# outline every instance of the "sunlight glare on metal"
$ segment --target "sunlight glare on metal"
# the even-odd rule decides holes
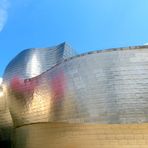
[[[28,61],[27,68],[27,73],[28,73],[30,77],[34,77],[40,74],[41,73],[40,62],[39,62],[36,54],[35,53],[32,57],[32,59],[29,63]]]
[[[0,86],[2,83],[3,79],[0,77]]]
[[[1,77],[0,80],[0,97],[4,96],[3,95],[2,82],[3,81]]]

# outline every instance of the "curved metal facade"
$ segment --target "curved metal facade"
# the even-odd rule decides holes
[[[13,128],[13,124],[12,119],[10,113],[10,109],[9,106],[11,98],[8,98],[7,90],[6,85],[10,82],[15,83],[18,79],[22,79],[31,78],[40,74],[49,69],[53,66],[61,62],[65,59],[67,58],[75,55],[74,51],[68,44],[64,43],[48,48],[34,48],[25,50],[16,56],[8,65],[5,71],[4,78],[4,82],[0,87],[0,147],[9,147],[9,144],[11,140],[11,133]],[[18,109],[17,107],[20,105],[16,104],[12,104],[19,110],[20,106]],[[11,112],[13,115],[14,113]],[[21,92],[20,95],[21,97]]]
[[[6,99],[2,85],[1,83],[0,85],[0,147],[4,147],[7,148],[7,146],[10,146],[11,136],[12,129],[13,127],[12,120],[8,107],[8,101],[7,103]]]
[[[23,51],[19,54],[10,62],[6,68],[4,76],[4,82],[9,81],[13,78],[20,77],[18,78],[24,79],[31,78],[39,75],[52,67],[57,64],[70,57],[74,56],[75,54],[74,50],[67,44],[65,42],[61,44],[59,44],[59,45],[47,48],[35,48],[27,49]]]
[[[17,65],[13,67],[9,65],[4,75],[5,81],[10,82],[7,85],[7,94],[10,105],[10,109],[14,123],[16,127],[31,123],[50,122],[82,123],[108,123],[112,124],[135,123],[143,123],[148,122],[148,49],[146,45],[142,47],[138,47],[119,49],[93,52],[76,56],[59,63],[53,64],[51,69],[47,60],[39,64],[47,67],[43,70],[50,68],[49,70],[33,78],[28,79],[28,73],[27,66],[23,67],[21,71],[17,72]],[[17,60],[21,63],[22,57],[17,56]],[[40,57],[45,56],[44,52],[40,52]],[[31,51],[27,50],[25,55],[28,55]],[[39,67],[36,66],[30,70],[32,70]],[[18,73],[20,77],[14,77]],[[14,58],[13,63],[17,63]]]

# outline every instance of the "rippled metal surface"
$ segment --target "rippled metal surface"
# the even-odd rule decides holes
[[[7,90],[11,113],[16,127],[26,124],[41,122],[60,122],[85,123],[89,122],[94,123],[139,123],[148,122],[148,51],[147,47],[139,47],[131,49],[130,48],[106,51],[101,51],[87,54],[71,58],[60,63],[44,73],[33,78],[27,79],[30,71],[43,66],[43,70],[50,68],[48,60],[39,60],[40,66],[33,66],[29,71],[26,63],[25,68],[22,65],[22,70],[18,72],[17,69],[17,65],[13,67],[9,65],[4,75],[5,81],[9,82],[7,85]],[[22,56],[18,55],[17,59],[21,64]],[[43,50],[38,57],[45,55]],[[14,58],[13,63],[17,63]],[[15,77],[17,73],[20,77]],[[30,50],[26,51],[30,53]]]

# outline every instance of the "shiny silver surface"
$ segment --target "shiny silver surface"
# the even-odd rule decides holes
[[[19,54],[8,66],[4,75],[4,79],[7,90],[7,95],[13,120],[16,127],[28,124],[42,122],[55,122],[78,123],[120,123],[118,124],[127,123],[141,123],[148,122],[148,46],[142,46],[140,47],[134,47],[101,51],[96,51],[80,55],[58,62],[54,58],[58,56],[53,56],[54,64],[49,65],[50,61],[44,59],[40,61],[40,57],[45,57],[44,51],[47,51],[42,49],[35,62],[32,56],[31,57],[32,62],[27,62],[28,64],[23,65],[21,71],[20,68],[19,63],[24,63],[21,61],[25,58]],[[29,50],[27,50],[25,54],[28,59]],[[35,75],[30,74],[35,69]],[[34,55],[33,50],[31,50],[31,54]],[[32,67],[32,64],[37,65]],[[48,71],[44,71],[48,69]],[[46,68],[39,68],[44,67]]]
[[[42,73],[49,69],[55,65],[61,62],[65,59],[69,57],[74,56],[75,54],[74,50],[66,43],[65,42],[60,44],[59,45],[47,48],[35,48],[27,49],[23,51],[19,54],[10,62],[6,68],[4,78],[4,82],[9,81],[13,78],[19,78],[24,79],[31,78],[37,76]]]
[[[42,73],[67,58],[75,55],[75,53],[73,49],[67,44],[63,43],[56,46],[51,47],[47,48],[34,48],[25,50],[18,55],[10,62],[5,71],[4,80],[5,84],[1,84],[1,77],[0,80],[0,147],[10,147],[12,130],[13,130],[13,125],[12,118],[11,118],[9,106],[10,102],[8,98],[6,85],[12,80],[14,81],[18,79],[22,79],[31,78]]]

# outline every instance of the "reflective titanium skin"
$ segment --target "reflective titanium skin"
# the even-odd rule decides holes
[[[21,66],[16,67],[20,63],[22,63],[22,56],[17,56],[8,66],[4,75],[4,79],[7,89],[7,94],[10,106],[11,114],[14,122],[14,126],[17,127],[28,124],[46,122],[55,122],[78,123],[102,123],[113,124],[136,123],[144,123],[148,122],[148,46],[133,47],[91,52],[73,57],[60,62],[56,62],[51,66],[45,66],[49,65],[49,61],[43,59],[43,61],[37,58],[36,63],[33,59],[33,63],[39,66],[33,66],[35,69],[39,67],[47,67],[42,70],[43,73],[36,71],[35,76],[31,78],[28,73],[27,64],[20,71]],[[39,56],[44,57],[44,50],[41,50]],[[28,55],[27,52],[31,53],[29,49],[25,52],[28,59]],[[34,54],[32,50],[31,54]],[[28,68],[32,70],[34,68]]]
[[[9,84],[14,87],[13,88],[14,93],[17,93],[18,96],[16,97],[17,99],[22,96],[22,91],[24,95],[30,93],[31,96],[34,90],[34,83],[33,85],[31,81],[31,84],[27,82],[27,85],[23,88],[19,86],[23,85],[25,79],[34,77],[44,72],[49,69],[53,66],[61,62],[65,59],[67,58],[75,55],[74,51],[68,44],[64,43],[55,46],[47,48],[34,48],[25,50],[19,54],[10,62],[5,71],[4,76],[4,80],[5,78],[3,85],[0,85],[0,147],[4,147],[6,148],[9,143],[11,142],[10,136],[13,128],[13,124],[12,119],[10,114],[10,110],[11,108],[8,107],[11,101],[11,98],[7,98],[9,94],[7,94],[8,90],[6,86]],[[18,109],[21,107],[17,108],[20,104],[15,104],[16,108]],[[26,104],[24,104],[23,109],[25,105]],[[11,113],[14,114],[16,113],[12,113],[13,111]],[[9,102],[6,101],[9,100]],[[25,117],[20,117],[23,118]]]
[[[4,147],[7,148],[7,146],[10,146],[12,127],[13,127],[12,120],[8,107],[8,103],[6,99],[5,94],[1,83],[0,86],[0,147]]]
[[[57,64],[62,62],[63,60],[68,58],[74,56],[75,54],[74,50],[66,43],[65,42],[60,44],[59,45],[47,48],[35,48],[27,49],[23,51],[14,58],[8,65],[4,73],[4,79],[5,83],[8,81],[10,81],[15,78],[27,79],[30,78],[37,76],[46,71]]]

